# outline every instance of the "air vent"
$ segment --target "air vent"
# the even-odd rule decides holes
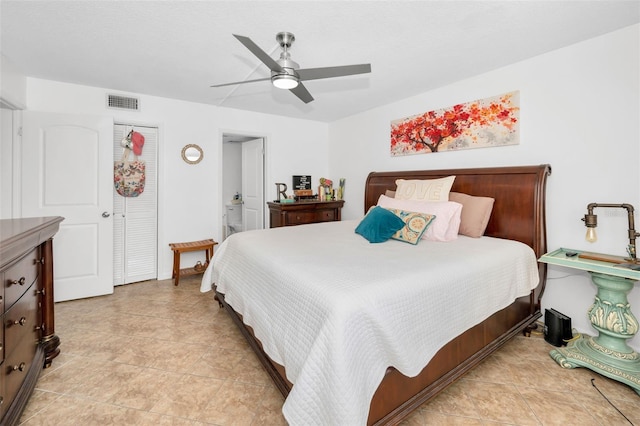
[[[109,94],[107,96],[107,107],[112,108],[131,110],[139,110],[139,100],[136,98],[122,96]]]

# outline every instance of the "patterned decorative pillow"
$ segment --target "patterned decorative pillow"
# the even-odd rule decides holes
[[[432,202],[412,200],[403,200],[395,198],[391,198],[381,194],[376,205],[388,209],[397,209],[435,215],[436,218],[421,238],[432,241],[441,241],[445,242],[457,239],[461,218],[462,204],[450,201],[444,202]]]
[[[435,215],[416,212],[405,211],[400,209],[387,209],[403,220],[405,225],[390,237],[394,239],[412,244],[417,245],[421,238],[435,218]]]
[[[355,233],[361,235],[371,243],[377,243],[384,242],[391,238],[396,232],[405,226],[405,222],[399,217],[393,213],[381,207],[374,206],[370,209],[362,220],[355,229]]]

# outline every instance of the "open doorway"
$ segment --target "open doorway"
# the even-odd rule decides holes
[[[265,205],[264,186],[265,161],[264,150],[265,138],[260,136],[229,133],[223,133],[222,173],[222,189],[223,239],[236,232],[264,228]]]

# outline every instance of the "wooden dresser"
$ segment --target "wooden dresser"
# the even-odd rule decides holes
[[[53,236],[57,233],[62,217],[43,217],[39,218],[9,219],[0,220],[0,275],[3,284],[0,293],[0,313],[3,317],[2,337],[0,341],[0,425],[12,425],[17,423],[33,391],[42,368],[50,365],[52,360],[59,352],[59,338],[55,335],[54,324],[53,279]]]
[[[335,201],[308,201],[289,203],[268,202],[270,213],[270,228],[331,221],[341,221],[341,210],[344,204],[344,200],[337,200]]]

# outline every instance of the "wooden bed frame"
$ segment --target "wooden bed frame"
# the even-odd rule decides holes
[[[517,334],[529,332],[540,315],[540,301],[545,288],[546,264],[539,263],[540,284],[527,296],[519,298],[510,305],[453,339],[436,354],[418,376],[409,379],[390,366],[371,401],[368,421],[369,425],[395,424],[432,397],[443,390]],[[365,212],[376,203],[380,195],[396,188],[395,179],[431,179],[456,175],[452,191],[477,196],[493,197],[495,201],[492,214],[484,235],[520,241],[532,247],[538,259],[546,252],[545,200],[546,177],[551,173],[550,165],[420,171],[371,172],[366,181],[364,206]],[[243,324],[242,318],[224,299],[224,295],[215,291],[216,299],[228,312],[247,340],[280,391],[286,398],[293,385],[286,378],[284,367],[272,361],[264,352],[260,343],[254,336],[251,328]]]

